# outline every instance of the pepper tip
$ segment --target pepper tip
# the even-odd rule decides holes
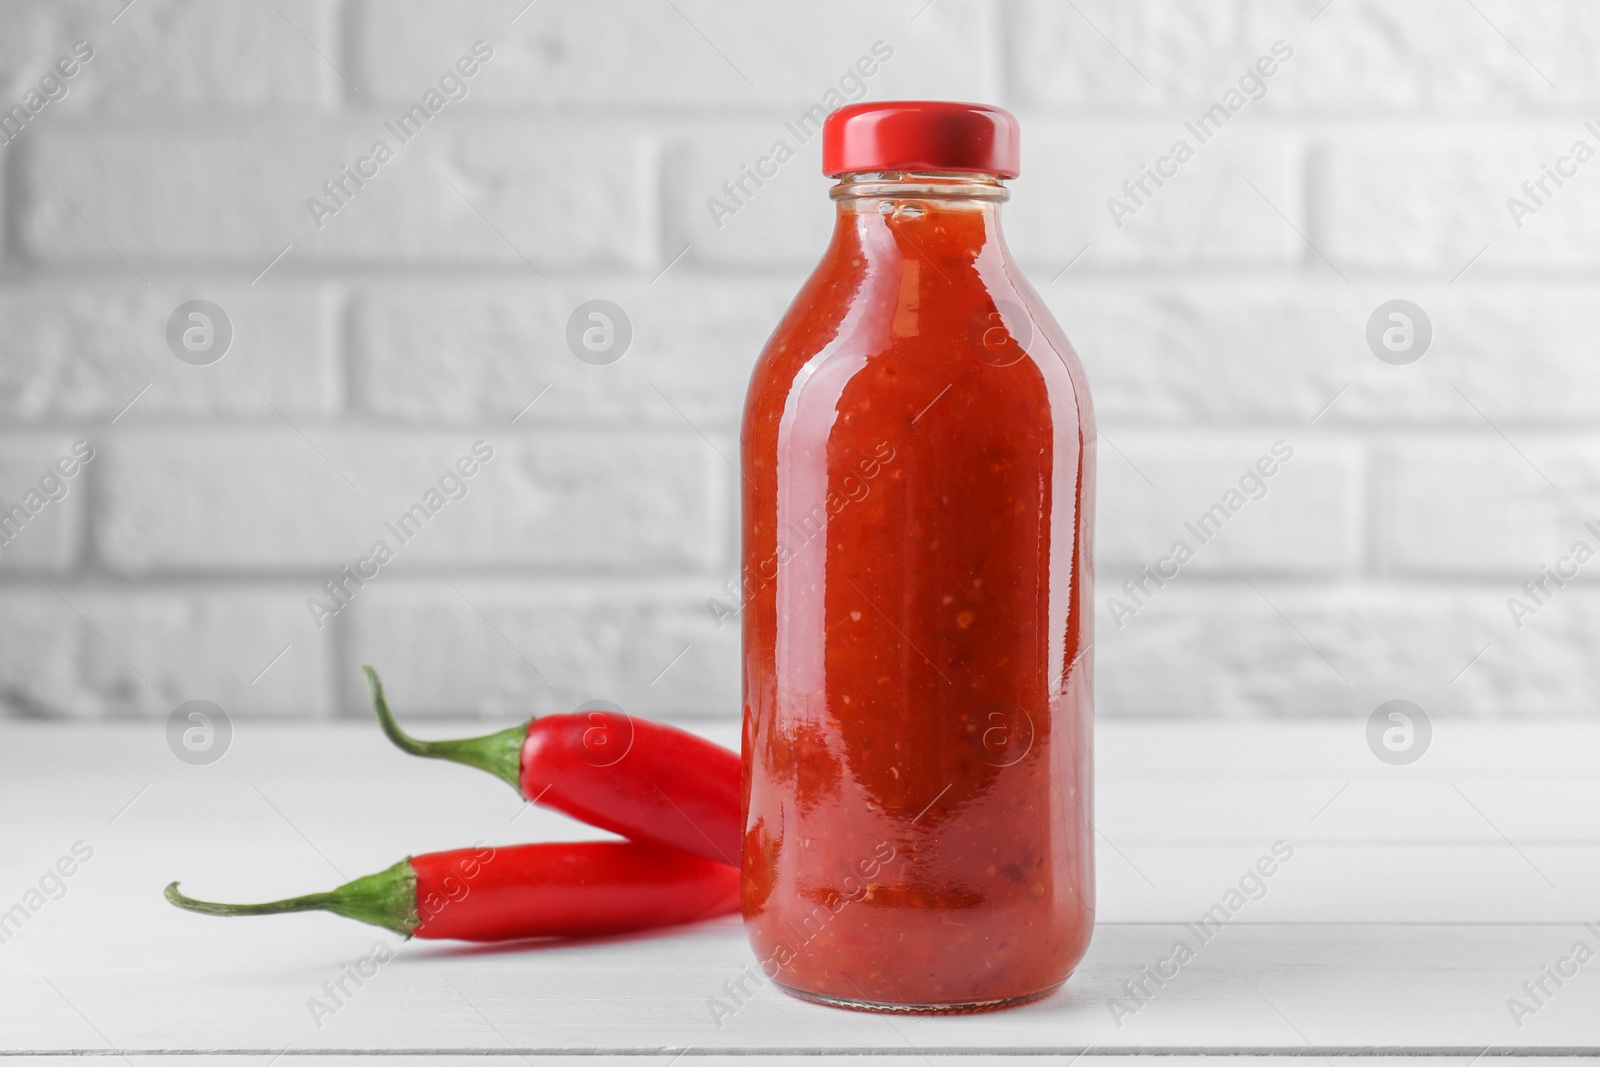
[[[164,889],[163,894],[165,898],[170,904],[183,910],[192,911],[198,910],[195,905],[199,903],[188,897],[179,890],[179,882],[175,880],[169,883]]]

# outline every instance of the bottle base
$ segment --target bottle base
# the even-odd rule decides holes
[[[933,1015],[973,1014],[1000,1010],[1033,1002],[1045,998],[1060,989],[1063,983],[1020,996],[990,1000],[943,1004],[900,1004],[839,997],[797,989],[775,982],[779,989],[797,999],[832,1007],[871,1013]]]

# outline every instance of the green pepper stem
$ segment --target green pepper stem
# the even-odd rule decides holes
[[[449,760],[482,769],[504,780],[521,795],[521,754],[529,723],[479,737],[451,740],[425,741],[411,737],[400,729],[387,703],[380,678],[372,667],[364,665],[363,670],[379,723],[388,739],[402,750],[416,756]]]
[[[225,904],[197,900],[180,893],[176,880],[166,887],[165,896],[174,906],[197,913],[229,917],[323,910],[384,928],[408,938],[421,923],[416,904],[416,876],[409,857],[380,872],[355,879],[331,891],[257,904]]]

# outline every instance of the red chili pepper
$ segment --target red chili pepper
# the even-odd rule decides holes
[[[422,742],[401,731],[388,707],[378,674],[369,666],[363,668],[381,727],[393,743],[412,755],[451,760],[484,769],[506,781],[529,801],[559,810],[589,824],[641,842],[673,848],[738,867],[742,837],[740,823],[741,760],[738,754],[680,729],[618,713],[598,710],[538,717],[521,726],[477,738]]]
[[[503,848],[473,848],[408,857],[384,871],[356,879],[329,892],[252,905],[217,904],[192,899],[179,892],[175,881],[165,889],[166,898],[177,907],[206,914],[233,916],[324,910],[391,930],[405,937],[475,941],[505,941],[531,938],[596,936],[691,922],[739,910],[738,873],[726,865],[678,852],[630,842],[531,843]]]

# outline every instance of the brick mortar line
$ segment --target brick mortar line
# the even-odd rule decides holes
[[[280,264],[259,291],[280,296],[321,286],[347,285],[380,294],[424,287],[454,294],[486,282],[509,288],[529,284],[528,268],[488,261],[453,265],[444,259],[396,265],[377,261]],[[1188,282],[1198,289],[1215,289],[1229,283],[1264,283],[1288,291],[1302,284],[1309,292],[1338,293],[1327,285],[1326,267],[1311,266],[1296,252],[1278,259],[1143,263],[1133,262],[1075,266],[1071,283],[1043,292],[1048,302],[1082,286],[1082,282],[1150,287]],[[78,290],[146,291],[150,286],[127,280],[126,267],[116,258],[55,263],[23,257],[27,247],[11,244],[0,267],[0,295],[64,281]],[[798,289],[815,263],[799,260],[774,259],[763,262],[679,263],[661,283],[678,290],[716,284],[753,288]],[[1600,251],[1591,262],[1559,267],[1507,263],[1478,265],[1456,286],[1464,291],[1482,291],[1488,282],[1500,287],[1592,286],[1600,277]],[[260,265],[232,260],[199,259],[140,263],[154,287],[192,287],[198,274],[212,288],[247,290]],[[557,291],[607,285],[646,289],[670,258],[646,267],[578,266],[565,274],[558,264],[543,267]],[[1447,292],[1451,287],[1445,268],[1397,264],[1340,266],[1353,286],[1421,285]],[[1033,257],[1020,261],[1025,273],[1034,278],[1060,268],[1060,263]],[[371,294],[352,293],[359,299],[371,299]]]
[[[381,588],[433,594],[441,599],[454,596],[442,582],[446,577],[460,584],[491,583],[520,590],[589,596],[600,602],[644,600],[663,596],[700,598],[719,595],[719,582],[729,575],[719,570],[648,576],[617,569],[582,572],[521,572],[492,567],[476,571],[444,571],[392,577]],[[1383,593],[1503,590],[1505,584],[1527,577],[1525,572],[1503,572],[1432,574],[1425,572],[1322,572],[1297,575],[1261,569],[1185,574],[1183,586],[1237,587],[1248,596],[1243,577],[1286,592],[1336,593],[1344,596]],[[300,592],[311,582],[311,596],[328,573],[310,570],[301,572],[223,572],[195,573],[163,572],[146,576],[126,576],[111,572],[100,574],[50,574],[58,586],[92,595],[159,594],[187,591]],[[0,571],[0,591],[51,594],[51,587],[41,579]],[[1113,569],[1137,561],[1097,562],[1097,577],[1103,582],[1122,572]],[[1568,582],[1574,586],[1563,597],[1600,596],[1600,586]]]
[[[328,17],[330,30],[333,38],[331,51],[337,56],[340,69],[357,85],[370,80],[361,61],[361,42],[369,38],[360,15],[371,17],[370,5],[351,0],[334,0]],[[355,98],[354,92],[339,75],[330,72],[337,111],[341,116],[352,111],[352,103]]]
[[[356,419],[309,415],[296,419],[296,426],[360,444],[395,439],[414,444],[447,437],[491,434],[520,442],[539,439],[584,440],[598,438],[636,444],[665,440],[696,441],[698,434],[663,417],[654,419],[660,425],[640,425],[643,412],[604,416],[576,413],[523,429],[479,422],[366,422],[365,413],[355,410]],[[103,440],[120,440],[126,447],[150,447],[200,435],[242,445],[257,440],[265,445],[292,434],[279,419],[252,411],[231,411],[222,403],[214,415],[169,414],[160,421],[141,421],[109,428],[103,420],[88,424],[77,418],[9,423],[0,433],[0,449],[13,442],[24,447],[45,438],[92,434]],[[1304,432],[1304,421],[1223,421],[1172,419],[1160,421],[1100,419],[1105,429],[1155,440],[1175,433],[1201,432],[1219,446],[1260,433]],[[1500,439],[1479,421],[1463,418],[1453,422],[1426,423],[1385,431],[1384,443],[1409,430],[1420,437]],[[1314,436],[1320,440],[1339,438],[1355,443],[1371,442],[1371,423],[1352,421],[1317,428]],[[1544,430],[1532,437],[1569,442],[1575,439],[1600,437],[1591,420],[1575,418],[1572,432]],[[738,422],[697,420],[697,428],[716,438],[729,439],[739,436]],[[1497,419],[1497,426],[1516,426],[1512,419]],[[1530,426],[1549,427],[1548,419]],[[1470,434],[1450,431],[1470,429]]]
[[[496,412],[496,421],[387,421],[361,409],[351,409],[352,418],[309,415],[295,419],[298,427],[363,442],[402,437],[413,443],[431,438],[494,434],[519,440],[548,436],[575,439],[602,437],[623,442],[646,442],[669,438],[688,441],[699,440],[696,430],[661,416],[659,425],[641,426],[636,413],[602,417],[579,413],[562,417],[572,421],[551,427],[508,428]],[[34,422],[9,422],[0,432],[0,447],[10,440],[93,433],[142,445],[161,437],[181,438],[198,432],[213,436],[221,429],[236,443],[251,440],[267,441],[294,434],[275,415],[229,411],[223,404],[217,413],[198,416],[175,411],[161,421],[124,423],[108,433],[104,420],[87,421],[77,416]],[[1496,432],[1471,414],[1446,418],[1424,418],[1415,423],[1396,426],[1388,414],[1317,425],[1310,435],[1321,441],[1373,446],[1420,441],[1443,442],[1503,441]],[[1276,418],[1187,418],[1153,419],[1144,416],[1106,417],[1097,411],[1097,423],[1108,431],[1141,436],[1154,443],[1176,434],[1205,433],[1209,443],[1228,444],[1271,433],[1305,434],[1309,428],[1301,412]],[[1600,432],[1591,416],[1578,416],[1553,428],[1550,417],[1540,416],[1537,422],[1519,423],[1516,415],[1496,416],[1497,427],[1525,426],[1521,440],[1567,443],[1586,439],[1600,446]],[[697,421],[697,429],[725,438],[738,436],[737,421]],[[1373,424],[1381,423],[1383,428],[1375,437]]]
[[[394,118],[392,112],[417,102],[409,97],[379,98],[353,106],[335,103],[321,106],[236,106],[218,107],[174,105],[170,99],[153,96],[107,110],[56,115],[38,139],[79,139],[93,135],[126,139],[130,132],[204,139],[194,128],[198,122],[222,121],[246,123],[267,134],[302,135],[309,124],[355,134],[371,122]],[[1255,110],[1250,128],[1359,137],[1377,132],[1399,136],[1424,129],[1440,140],[1496,133],[1523,139],[1543,131],[1529,129],[1528,123],[1548,125],[1553,133],[1595,117],[1595,109],[1580,102],[1549,107],[1484,113],[1460,109],[1431,110],[1379,104],[1341,110],[1314,105]],[[593,106],[580,101],[540,104],[473,97],[478,102],[460,114],[453,128],[516,124],[543,124],[584,136],[597,121],[627,129],[638,135],[713,132],[721,139],[729,122],[757,126],[789,120],[807,103],[799,94],[792,105],[739,105],[693,109],[677,105]],[[1128,129],[1130,120],[1154,133],[1169,133],[1172,122],[1191,117],[1190,111],[1211,102],[1206,91],[1161,105],[1069,104],[1003,104],[1028,126],[1048,125]],[[148,108],[159,105],[166,109],[158,118],[147,117]],[[336,74],[329,73],[335,82],[348,91]]]
[[[22,186],[21,174],[24,163],[21,152],[6,152],[0,160],[0,276],[13,269],[26,270],[26,264],[17,259],[24,248],[22,237],[22,224],[23,208],[20,190]]]
[[[474,567],[427,569],[386,578],[379,587],[449,592],[443,581],[447,578],[460,584],[497,583],[587,594],[597,589],[608,595],[643,591],[652,594],[697,592],[704,582],[727,577],[719,565],[711,569],[683,568],[631,569],[623,567],[567,568],[555,570],[488,564]],[[23,572],[0,569],[0,589],[51,591],[43,575],[60,585],[63,577],[72,587],[91,592],[137,592],[158,587],[169,591],[190,587],[202,589],[237,586],[255,590],[298,591],[312,583],[307,595],[314,594],[337,565],[304,564],[303,569],[171,570],[131,573],[109,568],[95,572],[54,572],[35,567]]]

